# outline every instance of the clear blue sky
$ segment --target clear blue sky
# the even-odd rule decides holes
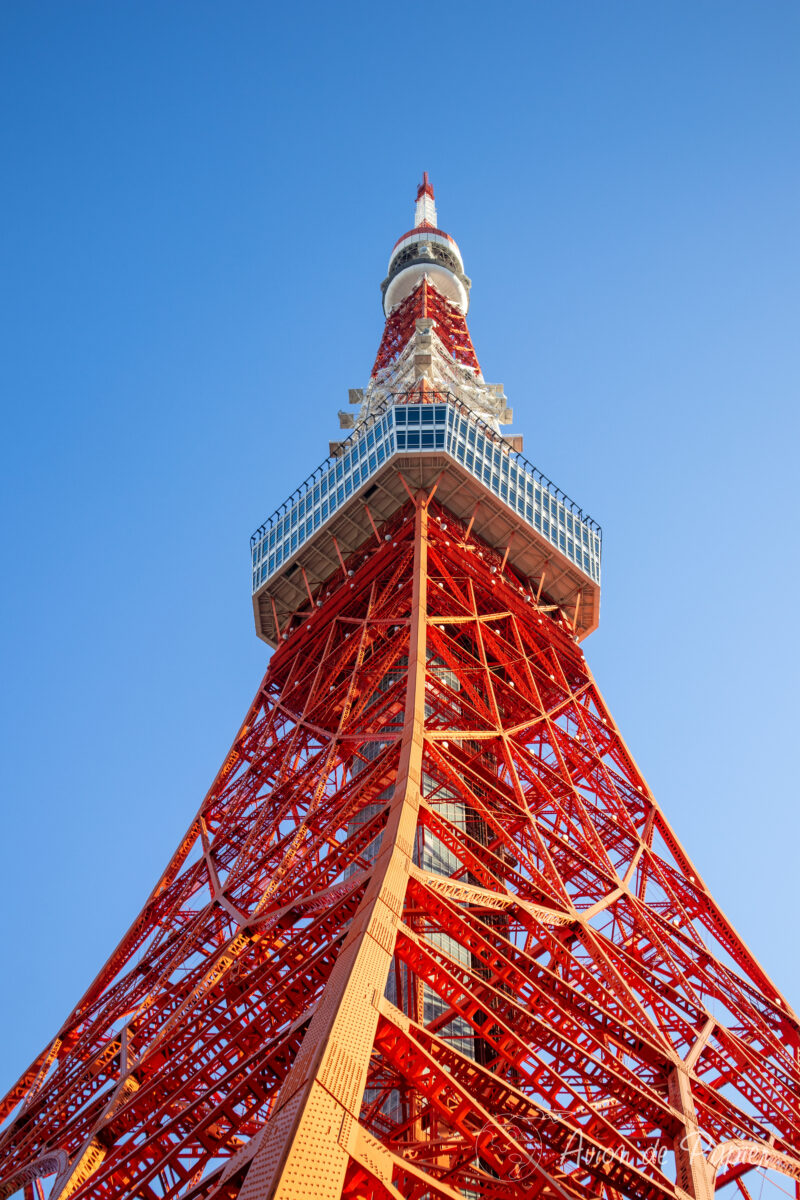
[[[267,650],[254,636],[249,594],[248,535],[325,455],[349,387],[365,384],[382,330],[378,288],[393,241],[410,225],[414,190],[423,168],[432,174],[442,223],[458,240],[474,283],[470,327],[487,378],[505,383],[529,457],[604,524],[605,552],[602,623],[585,650],[638,762],[720,902],[796,1006],[800,1001],[794,907],[797,891],[798,371],[800,8],[794,0],[457,4],[45,3],[7,0],[0,8],[0,391],[3,403],[2,773],[4,918],[0,927],[0,1088],[3,1092],[60,1023],[132,919],[210,783],[266,666]]]

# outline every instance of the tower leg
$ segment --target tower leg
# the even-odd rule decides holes
[[[360,912],[355,917],[329,981],[326,1002],[313,1017],[302,1048],[286,1080],[275,1111],[265,1129],[240,1192],[241,1200],[339,1200],[352,1149],[359,1142],[357,1123],[383,995],[374,987],[373,980],[388,978],[410,870],[421,793],[426,655],[427,559],[427,502],[418,496],[415,517],[414,568],[408,656],[408,679],[398,772],[382,844]]]
[[[701,1136],[695,1109],[688,1072],[681,1066],[676,1066],[670,1074],[668,1086],[669,1099],[673,1108],[681,1114],[683,1128],[673,1142],[676,1170],[676,1184],[679,1191],[695,1200],[713,1200],[714,1192],[713,1172],[703,1154]]]

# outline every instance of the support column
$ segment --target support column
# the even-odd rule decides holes
[[[275,1111],[265,1127],[240,1192],[242,1200],[339,1200],[350,1158],[349,1148],[358,1141],[358,1121],[384,988],[391,963],[411,866],[421,793],[425,703],[427,587],[427,499],[416,496],[414,555],[406,698],[397,777],[386,826],[368,890],[349,931],[327,985],[324,1000],[313,1017],[299,1053],[281,1091]]]
[[[690,1077],[683,1064],[675,1067],[670,1074],[668,1082],[668,1093],[670,1104],[682,1117],[683,1129],[673,1141],[676,1170],[676,1186],[686,1195],[695,1200],[714,1200],[714,1176],[703,1152],[701,1136],[692,1095]]]

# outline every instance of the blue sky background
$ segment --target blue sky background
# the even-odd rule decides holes
[[[800,8],[793,0],[459,4],[41,3],[0,5],[0,395],[2,399],[2,851],[4,914],[0,929],[0,1090],[5,1090],[55,1030],[133,918],[207,789],[265,669],[268,653],[252,632],[248,535],[325,455],[349,387],[365,384],[382,331],[378,288],[393,241],[412,224],[414,190],[423,169],[432,173],[442,225],[458,239],[474,284],[470,328],[487,379],[504,382],[528,456],[605,527],[602,623],[585,650],[636,758],[715,895],[789,998],[800,1004],[794,909],[797,892],[798,367]]]

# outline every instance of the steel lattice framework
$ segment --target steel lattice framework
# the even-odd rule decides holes
[[[423,277],[421,281],[408,296],[389,316],[372,371],[373,378],[398,357],[415,332],[417,319],[430,320],[443,346],[455,361],[471,368],[478,374],[480,369],[465,317],[458,307],[441,294],[427,278]]]
[[[634,1200],[711,1195],[715,1168],[739,1179],[750,1160],[799,1176],[800,1115],[797,1023],[711,898],[632,761],[564,618],[540,605],[495,553],[426,496],[416,496],[333,576],[276,654],[215,783],[135,924],[56,1037],[6,1098],[3,1117],[24,1101],[2,1139],[3,1195],[55,1169],[62,1197],[430,1197],[626,1196]],[[448,859],[447,876],[424,865],[431,851]],[[670,1177],[664,1147],[676,1153],[678,1184]],[[739,1166],[727,1169],[733,1142]]]
[[[721,912],[651,794],[601,697],[579,643],[598,623],[600,534],[597,525],[514,449],[498,428],[511,419],[502,387],[483,382],[466,325],[469,284],[456,243],[439,229],[428,176],[417,192],[416,225],[394,248],[383,290],[387,323],[375,370],[402,359],[403,390],[372,378],[352,434],[259,530],[252,542],[255,628],[275,649],[269,668],[210,791],[137,919],[67,1021],[0,1104],[0,1200],[24,1189],[25,1198],[68,1200],[707,1200],[726,1184],[748,1199],[747,1172],[768,1167],[800,1185],[800,1024]]]

